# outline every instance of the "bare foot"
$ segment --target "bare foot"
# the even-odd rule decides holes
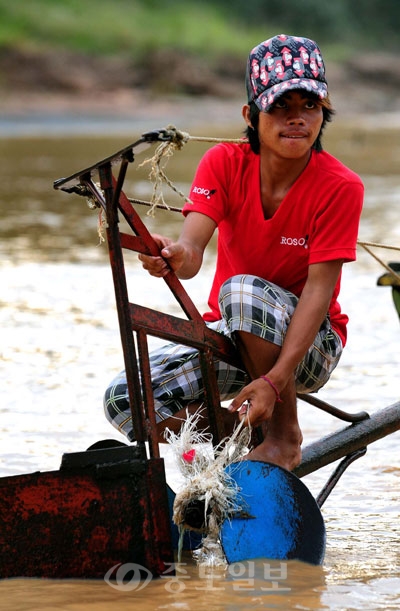
[[[246,455],[242,459],[247,460],[269,462],[285,468],[290,471],[300,464],[301,460],[301,450],[302,436],[294,434],[289,439],[277,437],[267,432],[263,441]]]

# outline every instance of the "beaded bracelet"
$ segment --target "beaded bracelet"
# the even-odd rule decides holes
[[[275,384],[265,375],[261,375],[260,377],[268,383],[274,391],[276,395],[276,400],[278,403],[282,403],[282,399],[281,399],[279,391]]]

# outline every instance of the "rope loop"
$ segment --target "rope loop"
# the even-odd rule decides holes
[[[156,208],[162,207],[168,210],[170,209],[169,205],[165,202],[162,187],[164,183],[182,199],[186,202],[192,204],[191,200],[181,191],[179,190],[167,176],[164,170],[169,160],[176,150],[181,150],[186,143],[190,141],[213,142],[233,142],[239,144],[243,144],[248,142],[246,138],[234,139],[226,139],[192,136],[188,133],[178,129],[173,125],[168,125],[165,130],[165,136],[169,138],[160,143],[156,149],[153,156],[143,161],[139,166],[139,168],[151,163],[149,178],[153,183],[153,190],[151,198],[151,207],[147,214],[153,217]]]
[[[153,217],[156,208],[161,206],[168,210],[170,209],[164,198],[162,187],[164,183],[182,199],[186,202],[192,203],[188,197],[174,185],[172,181],[167,176],[164,170],[169,160],[176,150],[181,150],[190,138],[189,134],[176,129],[172,124],[166,127],[166,133],[171,138],[160,143],[155,150],[153,157],[144,160],[139,166],[139,168],[151,163],[149,176],[149,180],[153,182],[153,189],[151,199],[151,207],[147,214]]]

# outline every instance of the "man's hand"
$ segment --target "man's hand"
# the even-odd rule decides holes
[[[156,277],[165,277],[171,270],[175,272],[180,279],[189,279],[194,277],[200,269],[202,264],[204,250],[215,230],[216,224],[212,219],[203,214],[195,212],[189,212],[185,219],[179,239],[175,241],[157,234],[152,234],[152,236],[159,247],[161,252],[161,256],[151,256],[140,254],[139,259],[142,263],[144,269],[152,275]]]
[[[274,389],[264,380],[259,378],[254,380],[249,385],[245,386],[231,403],[228,409],[231,412],[237,412],[241,420],[245,419],[245,424],[255,427],[270,419],[274,410],[276,399],[276,395]]]
[[[185,250],[181,243],[175,242],[168,238],[157,234],[151,234],[161,251],[161,256],[151,256],[140,253],[138,257],[141,262],[144,269],[150,273],[150,275],[157,277],[163,277],[171,271],[177,272],[183,265],[185,258]]]

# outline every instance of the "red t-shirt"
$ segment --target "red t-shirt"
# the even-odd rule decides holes
[[[260,188],[260,156],[253,153],[248,144],[221,143],[209,149],[200,162],[190,192],[191,203],[184,205],[184,214],[194,211],[207,215],[218,224],[218,251],[215,275],[208,302],[211,310],[203,316],[206,321],[219,320],[221,316],[218,304],[218,295],[221,284],[230,277],[237,274],[250,274],[259,276],[290,291],[299,297],[307,279],[308,265],[338,259],[353,261],[356,257],[356,244],[364,190],[362,182],[356,174],[326,152],[313,152],[308,165],[292,186],[272,218],[265,220],[263,213]],[[346,341],[346,325],[349,317],[342,313],[337,299],[340,288],[340,278],[334,291],[329,309],[332,326],[340,336],[344,345]]]

